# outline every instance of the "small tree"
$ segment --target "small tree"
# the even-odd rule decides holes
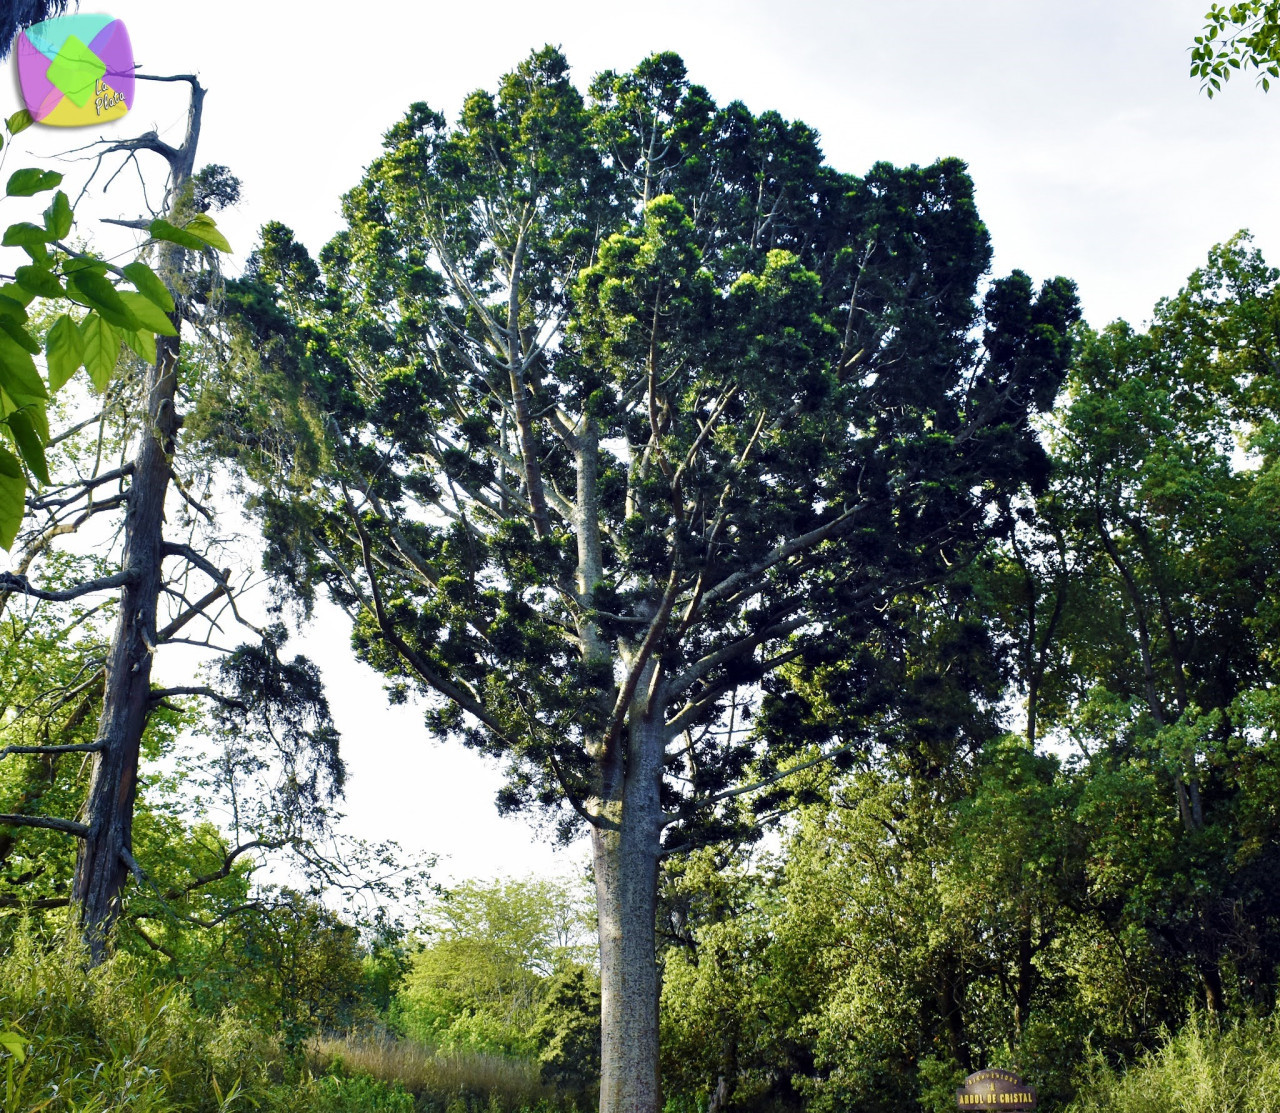
[[[320,582],[351,615],[357,652],[388,675],[396,699],[415,687],[430,700],[429,726],[507,760],[512,777],[500,806],[546,805],[566,833],[580,823],[591,832],[599,914],[603,1025],[601,1110],[640,1113],[659,1109],[655,895],[661,857],[734,829],[739,798],[778,781],[793,761],[822,761],[797,738],[752,736],[748,716],[759,685],[788,663],[814,663],[879,620],[876,606],[903,585],[936,578],[992,527],[999,500],[1044,468],[1026,415],[1051,403],[1066,365],[1074,289],[1061,278],[1036,291],[1022,273],[993,283],[981,309],[975,295],[991,254],[963,164],[949,159],[927,168],[878,165],[861,179],[824,166],[813,130],[735,103],[719,110],[669,53],[596,79],[586,102],[569,81],[564,57],[547,47],[503,79],[498,95],[470,95],[456,127],[420,104],[387,134],[384,153],[343,203],[348,226],[322,253],[323,274],[281,225],[268,226],[245,283],[230,292],[245,321],[244,363],[222,389],[221,439],[259,479],[271,568],[290,577],[304,604]]]

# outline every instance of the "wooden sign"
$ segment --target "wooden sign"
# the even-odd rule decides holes
[[[957,1106],[962,1110],[1035,1110],[1037,1103],[1035,1087],[1025,1084],[1017,1074],[1011,1071],[997,1068],[979,1071],[968,1076],[961,1088],[957,1090]]]

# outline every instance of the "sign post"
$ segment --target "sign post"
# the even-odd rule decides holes
[[[962,1087],[957,1090],[957,1106],[960,1111],[992,1110],[1034,1110],[1038,1104],[1035,1088],[1027,1084],[1015,1073],[1004,1069],[994,1068],[973,1073],[966,1078]]]

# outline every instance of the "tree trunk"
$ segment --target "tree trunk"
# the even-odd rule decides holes
[[[106,938],[119,912],[119,898],[132,855],[131,828],[137,785],[139,747],[148,712],[153,649],[156,643],[156,616],[161,583],[163,513],[170,475],[169,463],[177,426],[175,407],[178,339],[157,337],[157,360],[148,373],[147,423],[136,459],[125,519],[125,539],[122,566],[133,578],[122,590],[118,623],[105,667],[104,703],[96,739],[104,748],[96,754],[86,808],[88,833],[80,846],[72,895],[93,964],[106,958]]]
[[[657,882],[662,818],[659,793],[664,742],[663,715],[651,711],[650,716],[629,726],[625,764],[616,777],[604,776],[606,790],[598,811],[607,824],[592,829],[593,857],[598,906],[602,999],[602,1040],[600,1113],[658,1113],[661,1108],[658,1045],[658,1009],[659,979],[655,947]]]
[[[1021,911],[1018,935],[1018,971],[1016,984],[1014,1018],[1017,1041],[1020,1047],[1025,1032],[1030,1013],[1030,1007],[1035,981],[1036,971],[1033,963],[1034,951],[1030,909],[1024,905]]]
[[[180,334],[176,337],[156,336],[157,357],[146,379],[146,422],[142,431],[126,507],[122,567],[132,577],[122,589],[119,618],[105,667],[103,705],[96,739],[103,747],[95,756],[85,815],[88,832],[78,852],[71,897],[93,965],[106,960],[109,933],[120,912],[120,897],[129,868],[137,869],[132,857],[132,820],[136,795],[140,742],[149,711],[152,658],[157,646],[157,613],[162,580],[164,510],[180,418],[176,412],[178,363],[183,302],[180,278],[185,268],[185,249],[166,242],[160,252],[160,274],[174,299],[176,309],[168,316]],[[185,137],[181,147],[145,146],[162,155],[170,166],[164,214],[171,218],[187,203],[201,123],[205,91],[193,77],[184,77],[192,86]]]

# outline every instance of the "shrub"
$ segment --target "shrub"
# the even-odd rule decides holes
[[[1280,1025],[1274,1020],[1249,1020],[1221,1027],[1203,1016],[1198,1016],[1126,1070],[1119,1070],[1096,1058],[1068,1113],[1276,1113],[1280,1108]]]

